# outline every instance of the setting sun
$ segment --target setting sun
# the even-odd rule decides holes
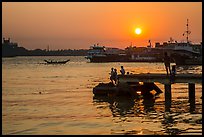
[[[142,30],[140,28],[137,28],[136,27],[135,32],[137,35],[141,34]]]

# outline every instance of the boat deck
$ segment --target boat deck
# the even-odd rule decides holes
[[[177,74],[173,77],[171,76],[167,76],[167,74],[163,74],[155,73],[153,74],[148,73],[144,74],[133,74],[127,75],[121,76],[123,75],[118,75],[118,85],[124,84],[127,83],[135,83],[140,82],[151,83],[158,82],[162,84],[164,84],[165,94],[165,109],[166,111],[170,111],[171,105],[171,100],[172,96],[171,89],[171,85],[175,83],[188,83],[188,92],[189,96],[188,96],[190,104],[190,111],[194,111],[195,109],[195,83],[202,83],[202,74]]]
[[[123,75],[118,75],[119,82],[158,82],[163,84],[167,84],[171,83],[170,80],[170,76],[167,76],[167,74],[151,73],[141,73],[139,74],[132,74],[121,76]],[[174,83],[202,83],[202,74],[176,74],[174,78]]]

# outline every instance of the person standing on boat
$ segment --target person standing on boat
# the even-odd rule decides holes
[[[111,82],[113,83],[114,77],[114,68],[111,68],[110,77]]]
[[[113,74],[115,83],[116,85],[117,83],[118,78],[117,73],[117,69],[114,69],[114,76]]]
[[[170,76],[171,74],[170,61],[170,58],[167,53],[166,51],[164,54],[164,62],[167,74],[168,76],[170,72]]]
[[[121,70],[120,71],[122,75],[125,75],[125,70],[123,66],[121,66]]]

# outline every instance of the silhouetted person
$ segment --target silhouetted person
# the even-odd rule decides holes
[[[111,68],[110,77],[111,82],[113,83],[114,77],[114,68]]]
[[[120,71],[122,75],[125,75],[125,70],[123,66],[121,66],[121,70]]]
[[[117,69],[114,69],[114,76],[113,74],[114,78],[113,80],[115,81],[115,84],[117,84],[117,80],[118,78],[117,73]]]
[[[174,83],[176,72],[176,66],[174,65],[172,66],[171,77],[171,83]]]
[[[174,75],[175,77],[176,73],[176,66],[174,64],[172,67],[172,75]]]
[[[170,58],[167,54],[167,52],[165,52],[164,55],[164,62],[167,74],[168,76],[170,72],[170,76],[171,74],[170,61]]]

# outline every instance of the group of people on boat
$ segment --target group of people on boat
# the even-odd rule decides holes
[[[114,83],[117,84],[117,80],[118,78],[117,73],[117,69],[115,68],[111,68],[110,77],[111,82],[114,84]],[[123,66],[122,65],[120,71],[121,75],[125,75],[125,70]]]

